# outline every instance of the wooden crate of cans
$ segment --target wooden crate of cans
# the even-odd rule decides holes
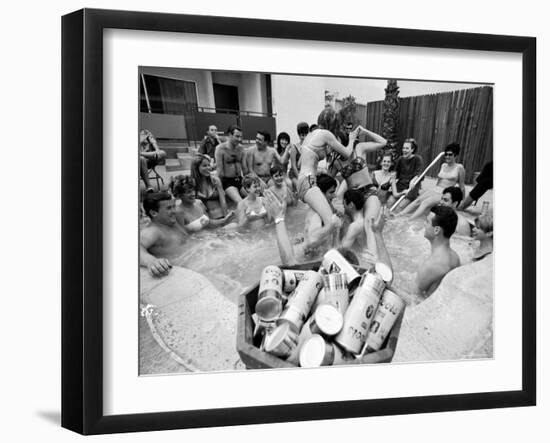
[[[397,342],[404,310],[404,302],[395,294],[386,288],[382,276],[389,271],[391,281],[391,271],[382,265],[367,269],[349,268],[349,263],[335,250],[331,250],[324,256],[323,261],[281,268],[269,266],[263,270],[259,284],[242,294],[239,299],[238,310],[237,349],[241,359],[248,369],[310,367],[345,364],[386,363],[391,362]],[[305,302],[303,296],[305,292],[309,293]]]

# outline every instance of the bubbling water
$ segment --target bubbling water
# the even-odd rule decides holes
[[[256,285],[263,268],[269,265],[280,264],[274,225],[259,230],[239,232],[227,232],[221,229],[215,231],[207,230],[192,234],[186,244],[186,251],[172,263],[200,273],[207,277],[225,297],[237,304],[239,294]],[[384,231],[384,237],[394,270],[394,285],[410,295],[405,300],[408,305],[420,303],[424,298],[416,294],[415,280],[418,267],[430,254],[430,243],[425,239],[422,221],[412,221],[402,218],[396,218],[387,220]],[[307,206],[301,205],[289,208],[285,218],[291,241],[303,235]],[[471,244],[472,240],[468,238],[453,236],[451,240],[451,246],[458,254],[462,264],[471,262],[473,253]],[[370,263],[368,254],[359,253],[358,257],[361,265]]]

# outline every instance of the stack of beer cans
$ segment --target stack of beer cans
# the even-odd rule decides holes
[[[268,266],[262,271],[254,317],[256,323],[255,334],[262,334],[262,350],[302,367],[313,367],[355,363],[366,353],[378,351],[382,347],[396,320],[405,307],[404,300],[385,286],[393,279],[391,269],[381,263],[377,263],[361,275],[335,248],[326,253],[318,271],[281,269],[276,266]]]

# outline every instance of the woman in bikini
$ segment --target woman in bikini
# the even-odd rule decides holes
[[[297,183],[299,175],[299,171],[301,166],[301,162],[302,146],[304,140],[309,133],[309,127],[308,123],[304,122],[300,122],[297,126],[297,133],[300,141],[292,145],[290,152],[290,164],[289,177],[292,182],[294,190],[298,189],[297,188]]]
[[[193,178],[188,176],[180,175],[173,178],[170,184],[171,191],[175,198],[181,200],[181,204],[176,209],[176,218],[179,224],[185,228],[188,232],[196,232],[208,227],[213,228],[225,225],[234,214],[231,212],[221,219],[212,219],[208,216],[206,207],[201,200],[195,199],[196,191],[195,182]]]
[[[476,251],[474,252],[473,261],[478,261],[486,257],[493,252],[493,217],[491,213],[481,215],[475,219],[475,224],[472,229],[472,238],[480,242]]]
[[[239,228],[245,228],[258,229],[266,225],[270,220],[267,211],[263,204],[263,199],[261,196],[261,189],[262,189],[259,178],[253,175],[248,175],[243,178],[243,188],[247,193],[247,197],[240,202],[237,207],[237,223]]]
[[[380,201],[382,205],[386,204],[386,203],[391,192],[392,183],[395,181],[395,172],[390,170],[392,163],[392,154],[388,152],[388,153],[383,154],[380,165],[381,165],[381,169],[374,171],[372,176],[373,184],[377,187],[378,191],[378,196]]]
[[[381,205],[378,195],[378,188],[374,183],[368,168],[366,157],[368,152],[376,151],[385,147],[387,143],[386,139],[379,135],[360,126],[355,130],[365,134],[368,140],[355,144],[354,152],[350,159],[346,162],[342,162],[340,172],[344,180],[341,182],[337,191],[337,201],[343,203],[343,196],[348,189],[354,189],[362,192],[365,200],[363,210],[363,214],[365,222],[365,230],[367,241],[367,248],[372,254],[377,255],[376,240],[375,235],[371,226],[371,220],[376,219],[381,209]]]
[[[353,145],[359,131],[359,127],[351,133],[348,146],[343,146],[337,139],[335,135],[339,129],[340,121],[336,112],[330,107],[326,107],[320,114],[318,118],[318,128],[309,133],[305,138],[302,145],[301,166],[297,182],[297,192],[298,196],[302,201],[310,206],[321,218],[324,226],[330,229],[338,227],[340,223],[338,216],[332,212],[330,205],[321,191],[316,185],[317,168],[319,161],[325,159],[330,150],[334,150],[344,158],[350,157],[353,150]]]
[[[447,187],[458,186],[464,195],[465,191],[464,181],[465,179],[465,170],[462,164],[455,162],[460,150],[460,146],[456,143],[451,143],[445,149],[445,161],[441,166],[438,176],[438,180],[434,189],[427,190],[423,193],[404,210],[399,214],[411,214],[410,219],[419,218],[427,215],[432,207],[440,203],[442,191]]]
[[[191,176],[194,180],[196,187],[196,198],[200,200],[206,207],[208,212],[209,218],[214,219],[224,218],[227,214],[227,203],[220,178],[211,174],[211,159],[207,155],[201,154],[197,154],[192,162],[191,171]]]

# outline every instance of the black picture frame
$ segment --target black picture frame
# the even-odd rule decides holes
[[[83,434],[96,434],[327,419],[525,406],[536,405],[536,108],[536,38],[524,37],[353,26],[342,25],[155,13],[84,9],[62,17],[62,318],[62,426]],[[522,160],[524,173],[522,180],[523,205],[522,210],[522,389],[514,391],[315,403],[106,416],[103,411],[103,298],[103,188],[102,111],[103,77],[103,31],[108,28],[151,31],[160,31],[309,40],[505,52],[522,54]]]

